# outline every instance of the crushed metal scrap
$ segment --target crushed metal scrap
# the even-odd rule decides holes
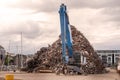
[[[81,32],[77,30],[74,26],[71,26],[71,29],[73,41],[73,51],[80,54],[82,56],[86,57],[86,63],[81,63],[81,61],[78,61],[79,64],[80,62],[81,73],[93,74],[102,73],[106,70],[105,69],[104,65],[103,65],[101,60],[97,54],[94,50],[92,46],[90,45],[89,41],[85,38]],[[62,52],[61,43],[60,37],[59,35],[59,39],[54,42],[53,44],[48,46],[49,47],[44,47],[42,48],[38,51],[37,52],[34,56],[33,59],[29,60],[27,63],[27,67],[25,69],[26,71],[31,72],[39,72],[41,70],[54,70],[56,67],[57,66],[61,64],[62,62],[62,54],[61,56]]]

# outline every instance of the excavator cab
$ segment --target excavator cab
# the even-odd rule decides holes
[[[80,65],[81,61],[81,57],[80,59],[81,56],[80,53],[76,52],[73,53],[73,58],[69,58],[69,61],[68,66],[67,64],[69,71],[68,69],[69,73],[76,74],[81,74],[81,69],[80,71],[81,63]]]

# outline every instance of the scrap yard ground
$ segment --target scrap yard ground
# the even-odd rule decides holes
[[[53,73],[30,73],[16,72],[17,73],[9,72],[0,72],[0,77],[4,77],[6,73],[7,74],[10,73],[14,74],[15,79],[20,80],[120,80],[120,76],[117,74],[115,70],[111,69],[109,73],[101,74],[97,74],[91,75],[93,74],[89,75],[65,75],[67,76],[63,75],[56,75]],[[2,80],[1,78],[0,80]]]

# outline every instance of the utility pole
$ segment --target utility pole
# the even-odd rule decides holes
[[[17,70],[19,67],[19,57],[18,48],[18,44],[16,47],[16,51],[17,55],[16,53],[16,58],[17,62],[16,60]]]
[[[8,61],[7,65],[9,68],[9,59],[10,51],[10,47],[11,41],[9,39],[9,43],[7,56],[7,61]],[[8,68],[8,70],[9,70],[9,69]]]
[[[21,68],[23,68],[23,55],[22,57],[23,53],[23,46],[22,43],[23,45],[22,40],[22,35],[23,35],[21,31]]]

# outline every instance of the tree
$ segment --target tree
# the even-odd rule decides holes
[[[5,58],[5,63],[3,63],[7,66],[8,66],[10,59],[9,61],[9,56],[8,54]]]

